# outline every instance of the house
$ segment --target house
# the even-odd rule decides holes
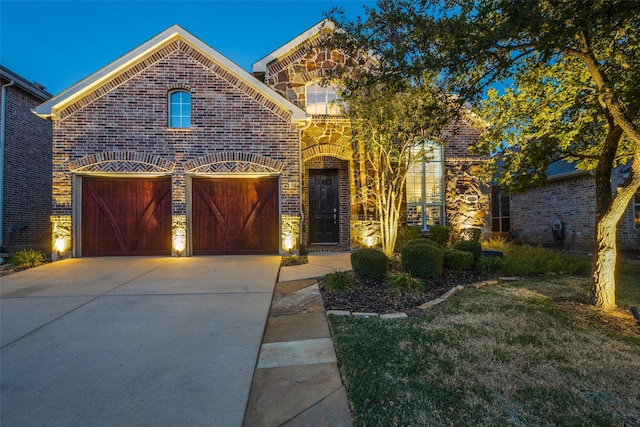
[[[26,248],[31,248],[49,253],[51,248],[51,226],[50,222],[51,208],[51,188],[52,124],[32,115],[31,109],[52,97],[39,83],[31,82],[8,69],[0,65],[1,105],[0,138],[0,252],[4,256]]]
[[[354,161],[350,148],[350,124],[341,112],[334,87],[319,85],[323,69],[345,62],[345,54],[319,47],[319,40],[331,25],[319,24],[255,63],[251,75],[176,24],[35,109],[35,114],[53,121],[53,240],[61,256],[139,255],[277,254],[308,248],[319,250],[345,250],[362,243],[362,235],[375,233],[375,224],[365,223],[353,208],[357,192]],[[414,167],[407,189],[407,222],[412,225],[451,224],[454,228],[479,227],[488,231],[489,190],[473,174],[486,159],[468,156],[466,147],[481,132],[470,118],[450,126],[451,142],[430,161]]]
[[[572,163],[557,161],[547,168],[547,181],[544,186],[510,194],[501,191],[494,186],[493,203],[493,232],[515,236],[521,242],[559,248],[592,251],[595,240],[595,178],[592,172],[576,169]],[[627,208],[618,226],[618,247],[622,250],[640,249],[640,193],[637,193]],[[629,171],[629,166],[614,168],[612,175],[612,190],[622,183]]]

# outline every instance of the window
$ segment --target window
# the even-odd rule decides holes
[[[170,128],[191,128],[191,93],[185,90],[177,90],[169,93],[169,113],[168,124]]]
[[[492,232],[505,233],[511,231],[510,212],[510,194],[504,194],[497,186],[492,189]]]
[[[337,87],[333,85],[323,86],[313,82],[306,87],[306,110],[308,114],[327,115],[338,115],[346,113],[346,106],[338,94]]]
[[[640,229],[640,191],[638,191],[634,196],[634,225],[636,229]]]
[[[412,154],[423,157],[412,164],[408,170],[406,182],[406,221],[407,225],[420,227],[424,230],[433,225],[444,225],[443,169],[442,154],[442,147],[434,142],[427,142],[412,149]]]

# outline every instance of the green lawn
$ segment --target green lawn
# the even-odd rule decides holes
[[[588,304],[589,277],[545,276],[487,286],[480,289],[468,288],[431,309],[425,317],[397,320],[358,319],[330,316],[330,325],[337,351],[339,363],[357,426],[417,426],[518,425],[607,426],[640,425],[640,331],[627,307],[640,304],[640,261],[623,261],[619,267],[618,300],[622,308],[605,317]]]

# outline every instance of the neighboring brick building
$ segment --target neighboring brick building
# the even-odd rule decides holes
[[[0,83],[2,87],[1,104],[3,118],[0,127],[0,149],[3,162],[1,176],[2,195],[0,195],[1,214],[0,252],[10,254],[25,248],[32,248],[49,253],[51,249],[51,180],[52,128],[51,123],[32,114],[31,109],[52,97],[40,85],[30,82],[4,67],[0,65]]]
[[[254,77],[178,26],[174,26],[35,109],[37,114],[54,121],[53,154],[53,240],[59,244],[59,250],[74,256],[160,254],[281,253],[310,245],[325,248],[347,249],[360,240],[354,230],[361,225],[351,208],[356,192],[349,122],[331,102],[336,93],[318,84],[319,70],[345,62],[343,53],[317,48],[322,26],[316,26],[254,65]],[[413,170],[413,187],[424,187],[428,181],[431,200],[408,200],[414,226],[423,224],[421,212],[429,211],[429,224],[451,222],[457,227],[475,226],[486,229],[488,190],[473,177],[473,169],[485,159],[468,157],[466,146],[480,134],[471,121],[460,121],[449,144],[425,174],[424,168]],[[469,213],[462,216],[454,212],[464,204]]]
[[[518,239],[525,243],[538,244],[553,247],[588,251],[592,251],[595,240],[595,182],[593,174],[587,171],[576,170],[574,165],[558,162],[547,169],[548,179],[545,186],[510,195],[510,203],[506,201],[506,210],[510,213],[504,216],[512,229],[503,231],[515,231]],[[638,193],[629,205],[618,226],[618,247],[623,250],[640,249],[640,195]],[[612,187],[613,191],[624,179],[629,167],[619,167],[612,173]],[[562,229],[554,234],[553,223],[561,224]],[[494,211],[495,217],[499,215]],[[498,231],[496,226],[493,231]]]

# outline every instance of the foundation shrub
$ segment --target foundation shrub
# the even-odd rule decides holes
[[[400,253],[407,243],[411,242],[411,241],[420,239],[420,230],[418,227],[408,226],[400,226],[398,229],[398,233],[395,248],[395,252]]]
[[[449,245],[451,230],[449,227],[443,226],[430,226],[429,231],[429,239],[437,243],[441,247],[445,247]]]
[[[353,271],[357,276],[373,278],[382,278],[386,277],[388,266],[388,260],[385,254],[379,250],[367,248],[363,248],[351,253],[351,262]]]
[[[479,265],[480,260],[482,256],[482,247],[479,241],[472,240],[468,241],[462,241],[458,242],[453,245],[453,249],[461,251],[470,252],[473,256],[473,265]]]
[[[25,266],[34,267],[35,265],[46,261],[46,257],[44,253],[33,249],[25,249],[15,253],[10,259],[10,263],[16,266]]]
[[[431,244],[425,243],[420,244],[413,244],[405,247],[401,253],[402,265],[404,270],[413,276],[423,279],[436,278],[440,276],[443,268],[443,251]]]
[[[443,252],[443,257],[444,267],[450,269],[450,270],[461,271],[471,270],[474,265],[474,255],[470,252],[454,249],[445,249]]]

